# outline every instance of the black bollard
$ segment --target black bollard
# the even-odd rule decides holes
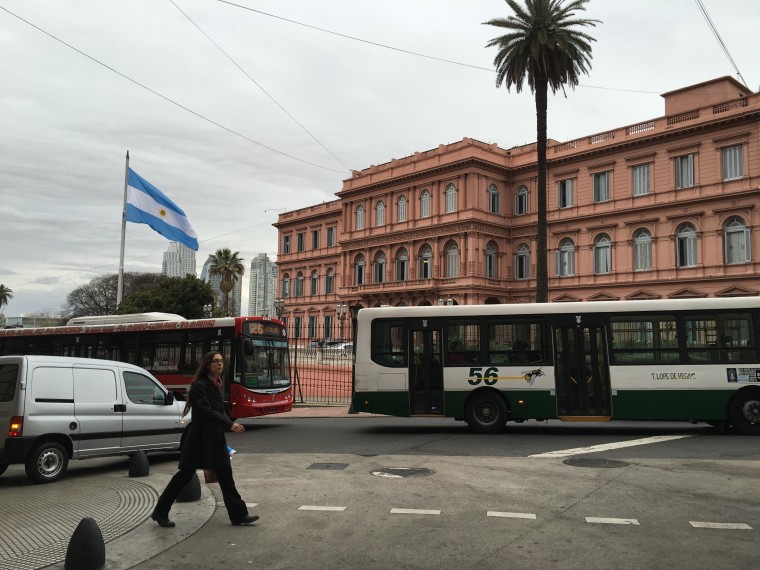
[[[129,469],[129,477],[141,477],[148,476],[150,471],[149,464],[146,454],[143,450],[139,450],[133,455]]]
[[[201,496],[201,488],[199,479],[196,472],[193,476],[183,488],[175,501],[180,502],[192,502],[200,500]]]
[[[85,517],[79,524],[73,534],[68,545],[65,561],[65,570],[98,570],[105,567],[105,545],[101,531],[95,520],[90,517]]]

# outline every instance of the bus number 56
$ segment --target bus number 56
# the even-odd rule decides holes
[[[472,385],[478,385],[482,381],[487,385],[491,385],[495,384],[498,378],[498,367],[492,367],[486,368],[484,372],[481,375],[482,367],[472,367],[470,369],[468,383]]]

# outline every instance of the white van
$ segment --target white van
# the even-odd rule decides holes
[[[179,450],[183,431],[190,418],[180,416],[184,406],[149,373],[134,365],[113,361],[79,358],[28,355],[30,356],[0,356],[0,475],[12,464],[24,463],[27,477],[38,483],[52,482],[60,478],[66,470],[69,460],[132,453],[141,449],[145,451],[166,451]]]

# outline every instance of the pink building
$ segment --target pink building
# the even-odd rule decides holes
[[[760,96],[728,76],[663,94],[665,116],[562,143],[548,140],[548,231],[549,297],[551,301],[669,298],[756,295],[760,292],[759,265],[751,253],[760,251],[758,200],[760,189]],[[535,297],[537,162],[535,144],[506,149],[467,138],[461,141],[352,173],[335,201],[282,214],[275,225],[279,231],[278,275],[280,296],[285,302],[284,317],[303,326],[300,334],[308,338],[335,338],[336,304],[369,306],[435,304],[442,301],[464,304],[531,302]]]

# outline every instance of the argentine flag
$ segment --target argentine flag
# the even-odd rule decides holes
[[[199,249],[196,233],[182,209],[173,202],[158,189],[129,168],[128,173],[127,190],[126,221],[146,224],[169,240],[181,243],[196,251]]]

